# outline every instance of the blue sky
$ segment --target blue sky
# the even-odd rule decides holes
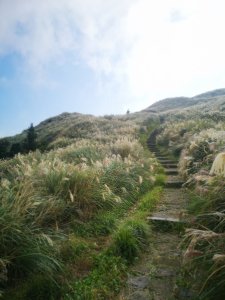
[[[191,96],[208,90],[225,87],[225,45],[223,37],[225,2],[221,0],[157,0],[107,0],[46,0],[42,2],[35,0],[0,0],[0,137],[18,133],[29,126],[32,121],[36,125],[44,119],[65,112],[78,112],[99,115],[125,113],[129,108],[132,112],[146,108],[152,103],[163,98],[182,95]]]

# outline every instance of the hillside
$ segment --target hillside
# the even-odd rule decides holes
[[[170,110],[175,110],[189,107],[201,104],[206,102],[213,103],[211,102],[216,102],[218,100],[224,100],[224,104],[225,102],[225,89],[217,89],[219,90],[210,91],[190,98],[186,97],[181,97],[169,98],[158,101],[147,108],[143,111],[147,111],[164,112]]]
[[[167,250],[171,252],[182,244],[178,256],[171,261],[166,257],[167,268],[173,268],[173,283],[178,291],[189,295],[196,293],[199,300],[220,300],[225,297],[224,280],[225,227],[224,202],[225,191],[224,187],[225,165],[224,161],[225,141],[225,89],[200,94],[192,98],[183,97],[161,100],[143,111],[132,114],[98,117],[76,113],[65,113],[48,119],[33,127],[37,135],[36,151],[16,153],[0,161],[0,225],[3,230],[0,239],[0,295],[5,300],[59,300],[116,299],[125,285],[128,274],[133,274],[133,267],[139,275],[138,266],[148,266],[148,279],[157,285],[159,281],[164,294],[163,285],[169,283],[167,276],[171,270],[161,270],[159,258],[164,262]],[[177,237],[177,232],[167,233],[161,223],[155,233],[148,223],[149,215],[155,213],[156,219],[160,213],[170,217],[175,213],[177,218],[188,217],[192,222],[183,224]],[[24,130],[21,134],[0,140],[0,151],[10,154],[10,146],[20,144],[22,148],[26,140],[28,131]],[[184,251],[183,265],[178,268],[171,262],[178,261]],[[170,284],[170,293],[174,293],[174,288]],[[176,181],[170,179],[174,172]],[[165,274],[159,279],[155,274]],[[142,290],[143,295],[150,291]],[[130,295],[130,289],[124,291]]]
[[[76,113],[63,113],[57,116],[49,118],[34,127],[35,131],[37,134],[37,148],[43,151],[59,147],[64,147],[78,140],[84,139],[90,139],[101,140],[107,142],[107,137],[104,133],[108,131],[116,138],[117,134],[121,131],[121,135],[127,135],[131,127],[136,126],[140,126],[143,122],[149,118],[153,119],[157,119],[157,117],[150,113],[139,114],[139,113],[134,114],[117,116],[111,115],[102,117],[98,117]],[[23,146],[26,142],[27,130],[25,130],[21,133],[14,136],[0,139],[0,158],[10,157],[15,154],[11,149],[15,146],[20,149],[22,153],[26,151]]]

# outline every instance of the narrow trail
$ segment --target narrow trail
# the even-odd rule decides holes
[[[185,219],[186,214],[185,211],[187,204],[187,196],[182,186],[183,182],[179,177],[177,169],[177,163],[161,153],[156,146],[155,139],[156,134],[152,134],[148,141],[149,150],[154,153],[156,157],[165,169],[167,176],[167,180],[162,198],[152,215],[148,217],[152,230],[151,234],[150,247],[143,256],[131,269],[128,278],[126,286],[119,298],[121,300],[173,300],[177,299],[181,300],[190,299],[189,291],[179,289],[176,284],[178,279],[181,266],[182,254],[179,246],[182,238],[180,232],[181,227]]]

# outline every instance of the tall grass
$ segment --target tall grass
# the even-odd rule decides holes
[[[196,215],[195,218],[194,228],[186,230],[185,242],[187,243],[187,247],[185,255],[185,258],[190,266],[185,268],[191,269],[191,272],[197,272],[202,275],[198,279],[198,284],[199,300],[223,299],[225,296],[224,281],[225,259],[224,261],[225,245],[224,241],[225,233],[224,195],[224,181],[221,177],[217,177],[213,181],[210,187],[208,187],[208,194],[204,197],[193,194],[191,194],[191,198],[190,211]]]
[[[94,257],[93,268],[91,272],[85,277],[75,282],[71,282],[71,290],[66,293],[66,299],[70,300],[75,299],[79,300],[94,299],[116,299],[117,296],[126,279],[127,271],[130,264],[134,263],[144,250],[149,242],[149,237],[150,229],[146,222],[146,217],[154,207],[161,197],[162,191],[162,187],[156,187],[143,196],[138,202],[135,210],[130,211],[124,220],[120,220],[114,229],[107,248],[100,254]]]
[[[94,244],[98,244],[98,238],[107,236],[117,228],[118,221],[138,199],[139,197],[153,186],[153,178],[157,168],[157,164],[154,158],[147,157],[142,147],[135,138],[136,126],[127,126],[121,127],[121,122],[116,126],[112,126],[107,122],[107,129],[110,134],[103,136],[98,135],[98,140],[85,139],[76,141],[73,136],[53,142],[48,146],[54,150],[44,153],[38,151],[24,155],[17,155],[12,160],[0,161],[0,224],[2,231],[0,238],[0,277],[2,290],[6,299],[42,299],[46,295],[47,299],[53,299],[60,296],[60,289],[56,286],[67,284],[70,272],[78,272],[79,268],[92,268],[93,257],[85,258],[82,253],[96,252],[95,248],[89,248],[89,242],[79,240],[83,238],[87,240],[92,239]],[[121,269],[115,270],[114,275],[118,273],[118,278],[112,287],[119,288],[119,276],[124,274],[125,264],[120,264],[121,258],[113,256],[107,264],[105,259],[104,267],[107,271],[116,266]],[[134,236],[139,251],[142,246],[142,225],[132,222],[123,230]],[[91,286],[99,286],[100,295],[105,294],[100,287],[104,282],[103,275],[98,275],[93,271]],[[103,270],[103,263],[99,263],[99,270]],[[83,132],[82,125],[79,129],[82,136]],[[126,258],[132,261],[131,255]],[[121,137],[127,133],[127,138]],[[31,279],[35,280],[36,284],[32,283]],[[71,234],[75,236],[71,241]],[[49,285],[49,293],[46,289]],[[119,241],[119,237],[114,239]]]
[[[0,225],[1,229],[0,242],[1,263],[0,274],[0,281],[2,287],[9,285],[11,286],[15,285],[18,279],[27,278],[33,274],[43,274],[51,280],[55,280],[55,276],[61,272],[61,265],[54,242],[61,237],[60,236],[36,226],[36,222],[32,222],[32,214],[35,204],[30,194],[30,186],[24,185],[18,184],[20,185],[11,190],[3,191],[3,188],[0,188],[1,201],[0,212]]]

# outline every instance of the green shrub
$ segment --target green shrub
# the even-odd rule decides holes
[[[147,230],[146,225],[143,221],[135,220],[129,220],[118,229],[114,235],[113,238],[112,250],[114,254],[119,256],[126,260],[129,263],[133,263],[136,258],[137,258],[141,248],[146,244],[147,238]]]

